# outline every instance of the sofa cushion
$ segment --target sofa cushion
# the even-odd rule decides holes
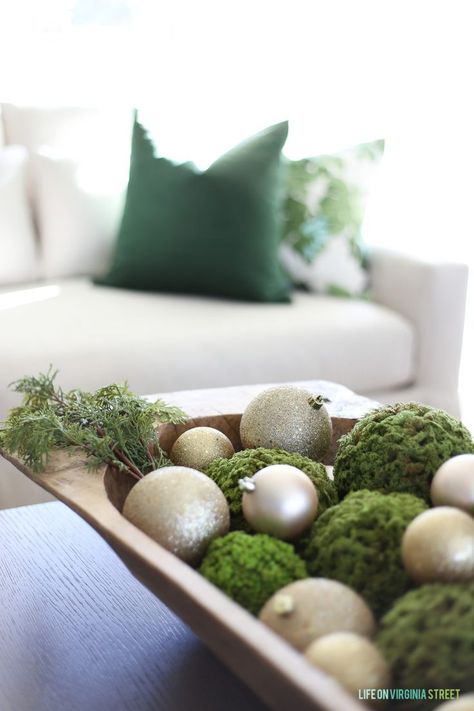
[[[70,107],[39,107],[2,104],[6,144],[16,143],[25,146],[32,156],[28,168],[28,191],[39,234],[41,253],[38,276],[46,278],[104,274],[109,264],[113,241],[117,235],[127,183],[133,111],[125,107],[84,108]]]
[[[0,285],[15,283],[32,280],[36,275],[36,249],[34,232],[29,209],[26,190],[26,169],[28,156],[25,148],[21,146],[9,146],[0,149]],[[3,339],[0,334],[0,344]]]
[[[33,180],[37,227],[41,237],[40,248],[40,275],[46,279],[82,275],[101,276],[108,270],[112,254],[113,245],[117,235],[123,208],[128,176],[127,168],[118,166],[110,174],[107,161],[98,163],[93,159],[84,158],[80,161],[74,159],[58,158],[44,150],[31,155],[31,173]]]
[[[24,292],[0,292],[0,331],[3,337],[0,352],[0,415],[17,401],[17,396],[6,391],[7,383],[26,374],[34,374],[52,364],[61,370],[59,381],[64,387],[96,388],[109,382],[127,380],[134,391],[141,393],[252,383],[316,379],[334,380],[362,393],[403,385],[410,382],[414,374],[414,332],[408,322],[393,312],[374,303],[296,292],[293,304],[255,304],[207,298],[113,290],[93,285],[86,280],[65,280]]]
[[[152,136],[136,121],[133,134],[130,174],[124,213],[110,272],[100,283],[110,286],[156,291],[205,294],[252,301],[288,301],[290,284],[279,263],[281,191],[281,150],[288,133],[287,121],[270,127],[224,154],[202,173],[189,163],[178,165],[163,157],[157,157]]]

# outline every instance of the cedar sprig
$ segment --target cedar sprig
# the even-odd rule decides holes
[[[87,392],[77,389],[66,392],[54,382],[58,372],[50,368],[47,373],[31,377],[25,377],[11,384],[12,390],[23,394],[22,405],[11,410],[0,430],[0,447],[22,459],[28,467],[37,473],[45,468],[50,452],[55,449],[82,450],[86,453],[88,466],[93,469],[105,464],[113,465],[137,479],[152,470],[170,463],[159,444],[157,427],[161,423],[181,423],[187,420],[185,413],[177,407],[169,406],[161,400],[152,403],[133,394],[126,385],[111,384],[94,392]]]

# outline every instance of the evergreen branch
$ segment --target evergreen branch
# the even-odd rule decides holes
[[[50,452],[55,449],[83,449],[88,459],[88,466],[96,468],[104,464],[111,464],[139,479],[148,472],[169,462],[159,443],[158,428],[160,423],[183,423],[187,416],[178,408],[168,405],[161,400],[151,403],[133,394],[126,385],[111,384],[92,393],[79,390],[64,391],[54,383],[58,372],[50,367],[47,373],[32,377],[25,377],[11,384],[12,390],[24,394],[21,406],[12,409],[0,429],[0,447],[12,454],[17,454],[33,471],[38,472],[45,468]]]

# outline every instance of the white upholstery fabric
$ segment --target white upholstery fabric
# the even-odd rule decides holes
[[[26,167],[28,155],[26,149],[21,146],[0,147],[0,286],[30,280],[36,276],[36,253],[35,238],[28,205],[26,190]]]
[[[286,381],[317,378],[338,381],[358,392],[404,385],[414,377],[415,334],[409,323],[397,314],[373,303],[296,293],[292,305],[243,303],[205,298],[135,292],[94,286],[86,280],[68,280],[32,292],[30,297],[38,300],[27,304],[28,292],[22,296],[23,303],[15,306],[8,294],[0,294],[0,330],[4,337],[0,351],[1,394],[0,415],[17,400],[5,391],[5,384],[25,374],[35,373],[52,363],[61,370],[60,382],[65,387],[95,388],[109,382],[127,379],[133,390],[140,393],[275,381]]]
[[[42,258],[39,267],[39,276],[46,279],[79,275],[99,275],[107,270],[112,242],[116,235],[121,217],[128,175],[133,114],[131,109],[114,107],[103,108],[32,107],[2,104],[6,144],[20,144],[26,147],[32,156],[28,169],[28,192],[39,234]]]
[[[457,388],[463,333],[468,272],[467,265],[454,263],[431,263],[388,250],[379,249],[372,253],[370,269],[373,295],[376,301],[392,309],[409,321],[417,333],[417,347],[415,367],[417,392],[419,400],[457,414],[459,407]]]
[[[3,119],[2,112],[2,108],[0,105],[0,148],[3,147],[4,143],[5,143],[4,132]]]
[[[110,262],[113,244],[117,234],[123,209],[128,176],[127,165],[115,169],[111,173],[107,171],[107,162],[99,161],[100,165],[95,164],[93,160],[57,159],[49,155],[34,153],[31,159],[31,163],[37,226],[41,237],[40,275],[46,279],[79,275],[101,275],[106,272]]]

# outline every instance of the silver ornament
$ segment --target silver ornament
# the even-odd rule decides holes
[[[239,485],[243,492],[242,501],[242,508],[244,516],[249,525],[256,531],[268,534],[284,540],[291,540],[297,537],[310,526],[316,516],[318,505],[318,495],[312,482],[306,474],[294,466],[282,464],[275,464],[261,469],[252,477],[239,480]]]
[[[431,495],[432,503],[436,506],[452,506],[462,509],[474,516],[474,454],[462,454],[451,458],[442,464],[435,474],[432,481],[431,488]]]
[[[240,427],[241,442],[244,448],[280,448],[290,452],[296,452],[319,461],[330,447],[332,436],[332,426],[331,419],[321,398],[313,395],[308,391],[294,386],[279,386],[263,391],[250,402],[242,416]]]
[[[417,583],[470,581],[474,579],[474,519],[464,512],[453,507],[437,507],[423,512],[411,521],[403,535],[401,551],[404,565],[411,578]]]
[[[194,469],[178,466],[169,466],[154,471],[148,474],[135,485],[127,496],[123,509],[123,515],[130,521],[165,548],[192,565],[198,563],[212,540],[227,533],[229,529],[230,521],[229,509],[225,497],[219,488],[209,477]]]
[[[174,443],[170,453],[170,458],[174,464],[193,468],[202,471],[206,469],[216,458],[229,458],[235,453],[233,445],[227,436],[220,431],[214,428],[201,426],[192,428],[186,431],[179,436]]]

